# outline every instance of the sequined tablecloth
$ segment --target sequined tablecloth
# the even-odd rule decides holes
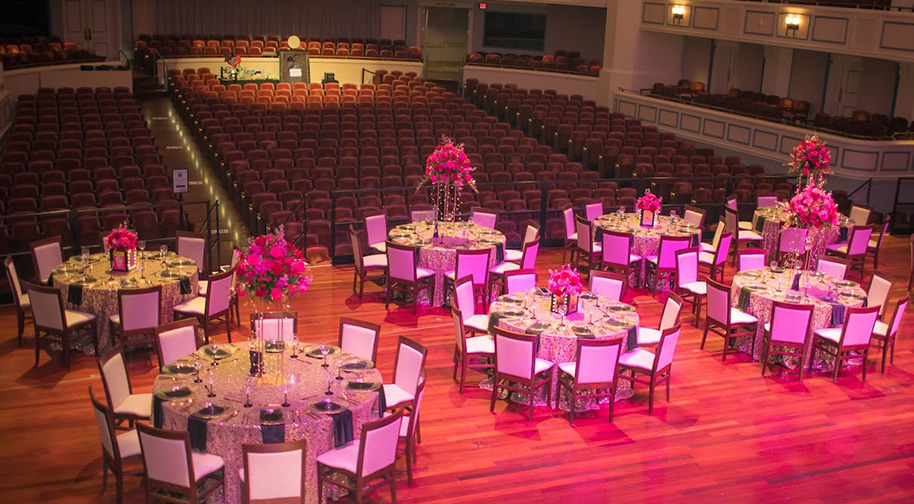
[[[531,290],[524,293],[499,297],[490,307],[490,319],[495,318],[498,327],[516,332],[532,334],[539,334],[537,356],[557,364],[575,361],[578,338],[606,339],[623,338],[623,353],[628,350],[630,333],[632,337],[630,345],[635,347],[639,317],[633,306],[617,302],[598,295],[588,299],[589,294],[585,293],[579,301],[579,312],[564,317],[550,311],[551,296],[541,290]],[[630,397],[632,393],[630,382],[619,380],[616,400]],[[557,397],[559,372],[556,368],[551,386],[553,399]],[[577,410],[584,410],[598,406],[594,402],[581,398]],[[558,407],[568,409],[566,397],[559,399]],[[545,402],[545,393],[541,393],[540,399]]]
[[[138,262],[142,262],[144,270],[141,274],[137,268],[128,272],[110,272],[110,262],[105,254],[95,254],[88,256],[89,263],[84,276],[82,270],[84,264],[79,256],[73,257],[53,270],[53,285],[62,291],[66,308],[93,314],[97,317],[97,330],[100,352],[104,352],[112,343],[109,336],[108,317],[118,313],[118,290],[162,285],[162,323],[173,321],[174,306],[194,297],[198,289],[198,272],[195,261],[169,253],[164,262],[158,252],[138,252]],[[70,285],[82,286],[80,303],[70,301]],[[88,355],[94,353],[91,341],[73,343]],[[181,292],[181,277],[187,278],[185,285],[186,295]],[[162,277],[166,270],[177,276]]]
[[[842,321],[833,320],[833,303],[849,307],[858,307],[863,305],[866,296],[865,292],[856,282],[844,281],[837,287],[833,278],[824,275],[812,277],[807,273],[802,274],[798,284],[800,290],[792,289],[797,274],[795,270],[787,270],[772,273],[768,268],[738,272],[734,277],[731,286],[731,305],[755,316],[759,321],[753,349],[751,339],[747,337],[739,338],[736,343],[737,348],[759,361],[763,344],[764,324],[771,321],[773,301],[784,301],[814,305],[807,351],[807,359],[811,359],[812,333],[819,329],[833,327],[843,324],[843,308],[837,313]],[[816,367],[831,367],[834,363],[817,360]],[[794,366],[796,362],[788,362],[788,366]],[[804,365],[809,367],[809,360]],[[826,302],[831,298],[834,302]]]
[[[302,352],[293,360],[290,352],[265,354],[267,377],[258,382],[250,376],[250,342],[220,346],[234,349],[234,353],[213,366],[206,347],[181,360],[192,365],[196,363],[202,366],[201,383],[194,383],[194,375],[159,374],[154,384],[154,393],[158,395],[178,387],[187,387],[193,392],[189,400],[162,403],[161,427],[176,430],[188,430],[189,417],[209,402],[226,408],[225,412],[206,422],[206,452],[221,456],[225,461],[226,503],[237,503],[241,501],[239,470],[242,466],[242,443],[264,443],[260,414],[263,409],[270,408],[281,411],[285,441],[307,440],[306,465],[306,503],[317,504],[317,480],[316,457],[334,447],[333,419],[331,415],[315,413],[308,405],[324,399],[328,383],[334,393],[329,399],[351,410],[353,438],[358,440],[363,423],[379,415],[374,411],[379,392],[349,389],[349,380],[382,383],[381,373],[375,369],[342,372],[343,381],[334,379],[340,374],[337,364],[354,358],[337,350],[327,357],[328,368],[321,367],[321,358],[306,357],[305,353],[316,346],[301,345]],[[213,370],[215,398],[207,397],[208,375]],[[289,376],[294,376],[294,385],[289,386],[288,407],[283,407],[285,383],[289,383]],[[254,384],[249,398],[252,407],[244,408],[246,384]]]
[[[653,227],[642,227],[640,223],[640,215],[636,213],[625,213],[621,218],[616,214],[606,214],[594,219],[594,230],[598,227],[602,229],[633,234],[632,253],[644,257],[658,255],[661,237],[663,235],[676,236],[692,236],[693,246],[698,246],[701,238],[701,230],[679,219],[677,225],[672,225],[672,218],[668,216],[658,216],[658,223]],[[641,262],[640,270],[633,273],[637,277],[629,279],[629,286],[646,285],[647,260]],[[598,243],[602,241],[598,239]]]
[[[753,230],[762,235],[762,248],[766,250],[766,263],[776,258],[780,231],[786,218],[783,210],[778,207],[764,207],[758,209],[754,212],[752,222]],[[841,228],[847,229],[854,224],[841,214],[839,228],[831,228],[809,229],[812,239],[810,252],[810,267],[815,269],[819,257],[824,256],[827,245],[837,242],[842,233]],[[842,231],[846,234],[849,231]]]
[[[496,248],[500,244],[503,252],[506,238],[502,232],[477,225],[471,222],[439,223],[439,239],[433,239],[434,228],[423,222],[398,225],[389,232],[389,238],[392,242],[419,247],[419,266],[436,271],[433,299],[428,299],[426,291],[420,294],[419,303],[440,307],[445,304],[446,300],[444,273],[455,269],[456,263],[457,251],[463,249],[480,249],[487,248],[491,250],[489,268],[493,267],[498,263]]]

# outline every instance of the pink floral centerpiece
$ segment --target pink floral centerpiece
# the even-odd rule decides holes
[[[662,198],[652,194],[648,188],[642,197],[636,200],[636,208],[640,211],[641,217],[641,225],[647,227],[653,227],[655,221],[656,215],[660,210],[662,206]]]
[[[309,274],[308,265],[301,250],[285,240],[282,226],[273,234],[259,236],[250,240],[237,267],[238,291],[239,296],[245,296],[266,301],[283,301],[307,291],[312,278]]]
[[[810,182],[819,184],[824,182],[824,175],[830,173],[830,155],[825,142],[820,140],[816,133],[811,136],[808,136],[795,147],[791,153],[790,172],[797,172],[799,177],[808,176]]]
[[[831,193],[814,184],[810,184],[801,189],[787,202],[779,203],[785,211],[792,226],[818,229],[824,227],[837,226],[839,219],[839,212]]]
[[[109,252],[110,266],[112,271],[118,271],[125,272],[136,268],[136,250],[138,243],[138,239],[137,235],[129,230],[123,224],[121,226],[111,231],[106,238],[106,245]]]
[[[442,136],[440,143],[427,158],[425,175],[419,184],[420,188],[428,181],[434,186],[433,196],[436,204],[436,209],[443,221],[454,221],[458,213],[460,194],[465,186],[469,186],[474,192],[478,192],[472,174],[475,170],[464,150],[463,144],[455,144],[453,139]]]
[[[577,311],[578,297],[583,291],[583,283],[580,275],[576,269],[572,269],[569,265],[565,265],[559,270],[550,270],[550,278],[548,282],[547,287],[552,296],[550,308],[552,312],[564,315],[575,313]]]

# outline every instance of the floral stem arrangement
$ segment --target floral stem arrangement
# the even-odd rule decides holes
[[[642,197],[636,200],[636,208],[641,212],[641,226],[652,227],[654,223],[655,216],[660,210],[662,206],[662,198],[652,194],[648,188]]]
[[[809,184],[823,185],[825,175],[830,174],[830,155],[825,143],[819,139],[817,134],[813,134],[812,136],[808,136],[796,146],[791,153],[790,172],[798,174],[798,185],[802,185],[802,180],[805,175]]]
[[[106,244],[109,251],[111,266],[111,270],[125,272],[131,270],[136,267],[136,250],[138,243],[138,238],[136,234],[127,229],[125,225],[121,225],[109,233],[106,238]]]
[[[441,141],[432,154],[427,158],[425,174],[419,185],[419,189],[428,181],[434,186],[433,195],[436,209],[442,220],[450,222],[455,220],[459,209],[459,198],[464,186],[469,186],[474,192],[478,192],[472,174],[475,170],[464,150],[463,144],[455,144],[453,139],[442,136]]]
[[[550,278],[547,285],[548,290],[552,294],[551,307],[552,312],[564,315],[575,313],[577,310],[577,302],[578,296],[583,292],[583,284],[579,272],[568,265],[564,265],[560,270],[550,270]]]
[[[246,296],[267,301],[283,301],[306,292],[312,279],[308,270],[308,265],[301,250],[286,241],[283,228],[281,225],[275,233],[256,237],[250,240],[237,267],[238,291],[239,296]]]

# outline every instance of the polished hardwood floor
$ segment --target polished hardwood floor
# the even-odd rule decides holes
[[[694,502],[912,502],[914,490],[914,314],[908,312],[893,364],[881,375],[872,357],[866,383],[857,369],[845,372],[835,385],[826,375],[811,375],[801,382],[793,375],[760,376],[760,365],[740,353],[720,362],[721,339],[711,339],[704,350],[699,349],[701,333],[687,322],[674,361],[671,402],[658,400],[653,415],[648,415],[645,388],[637,388],[634,397],[617,403],[615,423],[607,423],[606,410],[579,418],[571,428],[563,414],[538,407],[533,422],[527,422],[524,408],[499,402],[493,415],[489,411],[489,393],[470,386],[461,396],[452,378],[453,331],[449,314],[442,310],[420,310],[419,317],[394,305],[386,312],[377,285],[368,285],[362,301],[351,294],[352,267],[315,266],[312,289],[295,302],[308,341],[335,341],[339,316],[351,316],[383,324],[378,364],[387,380],[391,378],[397,334],[414,338],[429,348],[427,393],[422,412],[422,437],[414,487],[407,487],[405,473],[398,484],[398,500],[405,503]],[[63,371],[56,352],[42,351],[40,364],[35,367],[30,325],[21,348],[17,348],[13,310],[0,308],[0,497],[1,502],[83,503],[115,501],[113,486],[101,493],[101,447],[86,392],[89,384],[102,391],[94,357],[75,356],[72,370]],[[907,238],[887,238],[882,268],[899,279],[891,300],[901,297],[908,282],[909,255]],[[143,351],[130,354],[129,369],[135,390],[148,391],[157,371],[153,355]],[[633,293],[644,324],[657,325],[662,305],[644,292]],[[125,503],[139,503],[145,499],[139,479],[127,477]],[[547,249],[540,258],[542,276],[561,262],[561,251]],[[389,502],[388,492],[372,495],[368,502]],[[222,342],[225,332],[217,329],[215,337]]]

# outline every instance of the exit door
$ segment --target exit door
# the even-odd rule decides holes
[[[461,8],[429,7],[426,11],[425,42],[424,50],[426,55],[426,77],[429,79],[459,81],[461,68],[467,51],[469,11]]]

